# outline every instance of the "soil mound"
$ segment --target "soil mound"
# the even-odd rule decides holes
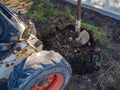
[[[79,42],[75,41],[74,36],[75,38],[74,29],[74,25],[70,25],[65,27],[68,27],[63,30],[55,30],[57,31],[53,33],[48,35],[43,39],[44,49],[47,50],[53,50],[58,52],[64,56],[68,61],[71,65],[74,73],[82,74],[86,73],[90,73],[99,69],[99,65],[95,64],[100,62],[100,48],[98,46],[98,42],[93,36],[91,31],[90,33],[90,30],[85,29],[88,31],[89,31],[91,38],[90,40],[86,45],[82,46]],[[84,29],[83,27],[82,30]],[[70,27],[72,26],[72,28]],[[57,28],[59,28],[58,26]]]

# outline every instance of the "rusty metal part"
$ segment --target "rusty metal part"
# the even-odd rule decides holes
[[[81,18],[81,0],[78,0],[77,7],[77,20],[80,20]]]
[[[31,34],[35,36],[37,32],[36,29],[34,22],[33,24],[29,19],[27,23],[26,21],[26,27],[23,33],[21,38],[25,40],[28,40],[31,35]]]
[[[42,50],[43,46],[42,42],[38,39],[37,38],[36,36],[32,35],[31,35],[29,39],[26,41],[19,41],[15,44],[10,53],[6,58],[0,61],[0,80],[4,79],[4,78],[8,79],[9,76],[12,71],[13,71],[14,67],[15,66],[19,64],[20,62],[34,53]]]
[[[75,29],[77,33],[78,31],[80,34],[81,23],[81,0],[78,0],[77,5],[77,14],[76,25],[76,29]]]
[[[41,41],[35,36],[31,34],[31,35],[28,40],[28,43],[33,47],[35,47],[33,48],[37,51],[41,51],[43,49],[43,45]]]
[[[21,62],[23,60],[28,57],[35,52],[41,51],[43,47],[43,45],[41,41],[35,36],[33,35],[36,35],[36,29],[34,23],[33,23],[30,21],[28,21],[28,24],[20,20],[7,8],[3,5],[0,2],[0,26],[3,26],[1,27],[0,28],[0,59],[0,80],[5,79],[3,78],[8,79],[8,78],[10,74],[13,70],[15,66]],[[24,35],[24,34],[29,36],[26,39]]]

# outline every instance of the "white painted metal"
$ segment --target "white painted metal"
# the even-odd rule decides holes
[[[76,31],[80,30],[81,26],[81,18],[80,20],[76,20]]]
[[[8,79],[11,72],[13,71],[14,67],[15,66],[19,64],[23,59],[28,57],[33,53],[37,52],[37,47],[39,52],[40,51],[41,51],[43,47],[42,42],[39,46],[35,47],[34,43],[35,45],[37,43],[39,39],[36,38],[38,37],[31,35],[31,36],[35,38],[29,38],[29,40],[27,41],[20,41],[17,43],[16,44],[13,49],[14,50],[11,50],[10,54],[4,59],[0,61],[0,80],[4,79]],[[20,48],[21,50],[19,52],[19,50]],[[17,50],[18,47],[19,49]]]
[[[11,62],[15,60],[14,59],[9,63],[7,63],[1,64],[0,69],[0,78],[1,80],[4,79],[2,80],[6,79],[4,80],[8,79],[10,74],[13,70],[14,66],[13,65],[9,67],[5,67],[8,65],[10,65],[14,62]],[[10,58],[9,57],[9,59],[10,59]]]
[[[28,39],[28,43],[33,47],[35,47],[33,48],[37,51],[41,51],[43,49],[43,45],[41,41],[35,36],[31,34],[30,38]],[[42,44],[36,47],[35,45],[36,43],[39,43]]]

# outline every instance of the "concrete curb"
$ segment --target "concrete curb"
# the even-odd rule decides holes
[[[120,20],[120,13],[118,13],[112,10],[113,11],[109,10],[108,10],[104,8],[104,9],[99,7],[93,6],[89,4],[87,4],[83,2],[82,3],[82,7],[95,11],[103,15],[105,15],[115,19]],[[75,5],[77,4],[77,2],[73,0],[65,0],[68,2]]]

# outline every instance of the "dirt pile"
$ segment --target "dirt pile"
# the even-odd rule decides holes
[[[53,50],[58,52],[64,56],[71,65],[74,73],[84,74],[85,73],[90,73],[94,71],[99,69],[99,65],[95,64],[97,63],[100,63],[100,49],[97,45],[95,39],[96,38],[91,37],[93,40],[89,43],[83,46],[82,47],[80,43],[75,41],[74,36],[75,38],[74,33],[74,28],[71,28],[69,27],[67,28],[66,29],[61,31],[57,30],[53,33],[49,35],[43,39],[44,49],[47,50]],[[93,45],[94,46],[89,45],[91,42]]]

